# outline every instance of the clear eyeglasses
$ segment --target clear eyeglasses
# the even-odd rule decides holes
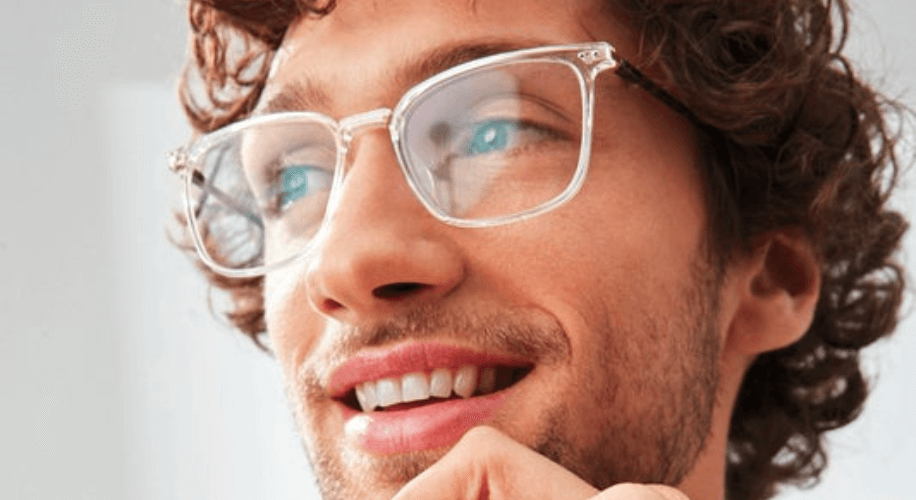
[[[366,128],[387,126],[396,156],[408,184],[426,210],[444,223],[461,227],[487,227],[525,220],[555,209],[572,198],[581,188],[589,166],[596,76],[607,69],[642,87],[691,120],[691,112],[624,61],[616,59],[610,43],[592,43],[534,48],[498,54],[461,64],[428,79],[408,90],[394,109],[383,108],[336,120],[316,112],[285,112],[249,118],[206,135],[171,154],[170,167],[185,177],[186,214],[199,256],[212,270],[229,277],[254,277],[272,271],[308,253],[346,174],[348,153],[353,136]]]

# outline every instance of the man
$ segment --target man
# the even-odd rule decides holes
[[[857,359],[858,350],[894,330],[903,287],[901,270],[891,259],[907,224],[885,205],[898,165],[884,119],[893,109],[853,74],[840,54],[847,15],[846,2],[784,1],[389,1],[341,0],[335,3],[194,0],[190,7],[194,54],[181,94],[191,122],[205,136],[176,155],[172,166],[188,180],[187,220],[206,274],[235,299],[229,317],[258,343],[266,339],[281,365],[308,454],[325,498],[761,499],[771,497],[780,482],[816,478],[825,465],[821,434],[854,419],[867,393]]]

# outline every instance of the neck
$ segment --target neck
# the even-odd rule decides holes
[[[728,446],[728,433],[733,407],[744,376],[753,359],[736,359],[732,357],[724,357],[721,363],[721,376],[709,436],[693,468],[678,486],[691,500],[725,500],[726,457]]]

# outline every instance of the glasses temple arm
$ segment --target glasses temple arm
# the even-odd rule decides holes
[[[674,111],[680,114],[689,120],[696,126],[704,132],[713,136],[717,136],[721,134],[716,128],[706,123],[694,114],[689,108],[668,92],[646,77],[635,67],[625,59],[619,59],[616,71],[617,75],[623,79],[640,87],[644,90],[652,95]]]
[[[205,177],[198,170],[190,170],[191,181],[198,187],[204,191],[198,201],[197,208],[194,213],[197,216],[207,196],[212,196],[229,208],[238,213],[243,215],[258,226],[263,229],[263,223],[261,219],[242,206],[232,197],[207,182]]]

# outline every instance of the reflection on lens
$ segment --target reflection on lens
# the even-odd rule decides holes
[[[197,203],[194,220],[208,255],[217,265],[233,269],[245,269],[276,264],[297,256],[305,249],[323,219],[334,175],[337,145],[334,133],[328,124],[303,116],[287,116],[280,119],[255,121],[244,127],[222,136],[208,149],[202,162],[202,181],[191,196]]]
[[[443,83],[433,88],[408,110],[404,134],[404,155],[410,176],[424,198],[442,214],[459,219],[486,219],[513,215],[536,209],[561,195],[570,185],[577,168],[581,143],[582,106],[581,85],[574,69],[565,62],[549,61],[525,62],[486,68]]]

